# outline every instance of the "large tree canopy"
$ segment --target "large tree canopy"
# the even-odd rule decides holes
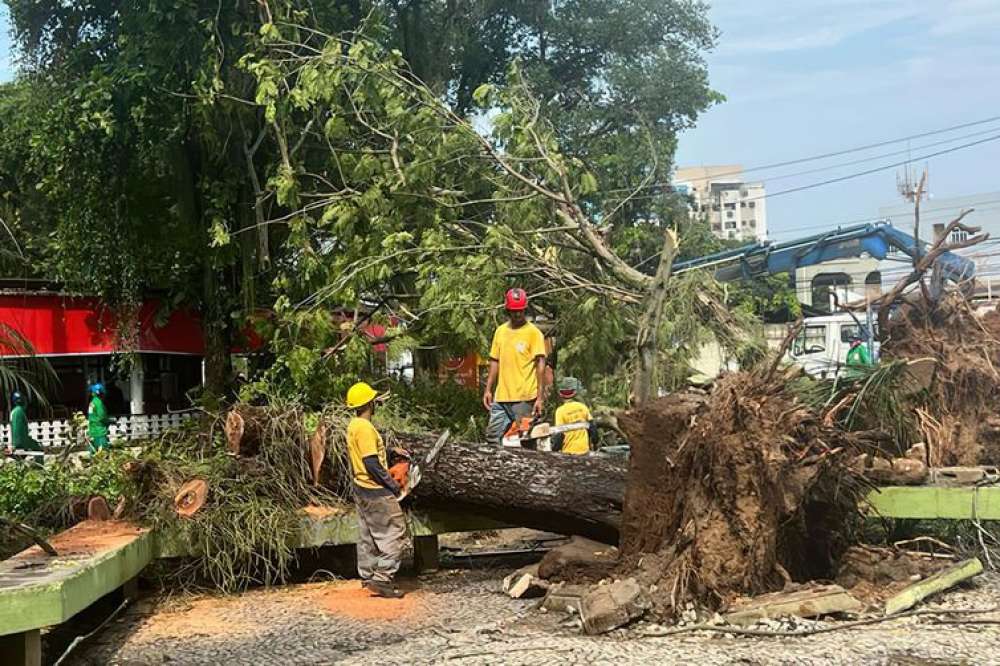
[[[18,81],[4,87],[0,107],[0,178],[17,227],[30,236],[43,273],[126,306],[151,287],[168,291],[171,304],[193,303],[205,320],[210,388],[220,389],[227,377],[226,352],[234,332],[257,304],[273,308],[278,325],[276,375],[298,386],[316,386],[353,337],[330,322],[334,306],[395,314],[422,345],[452,351],[480,345],[503,288],[517,282],[533,287],[540,312],[557,324],[569,365],[587,375],[613,374],[626,364],[667,228],[681,228],[680,252],[690,243],[685,209],[661,183],[669,178],[676,134],[718,97],[709,89],[702,54],[715,40],[702,3],[688,0],[579,0],[575,2],[359,2],[319,7],[303,0],[216,4],[185,0],[121,3],[108,0],[7,0],[24,64]],[[670,299],[662,325],[672,354],[696,344],[693,325],[722,315],[716,296],[687,279],[674,290],[702,297]],[[495,130],[489,140],[476,130],[488,122]],[[670,317],[670,308],[684,304],[689,311]]]

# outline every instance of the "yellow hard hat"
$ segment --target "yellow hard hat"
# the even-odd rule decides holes
[[[369,403],[377,397],[377,392],[368,384],[364,382],[359,382],[350,387],[347,393],[346,402],[347,407],[354,409],[360,408]]]

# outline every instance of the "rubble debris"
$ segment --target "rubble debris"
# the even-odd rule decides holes
[[[592,588],[588,585],[564,583],[555,583],[550,585],[549,589],[540,607],[546,611],[575,613],[579,613],[583,596]]]
[[[842,556],[836,578],[836,582],[858,596],[868,596],[868,587],[885,596],[893,594],[898,588],[895,583],[909,583],[915,579],[931,576],[950,564],[951,559],[942,559],[938,556],[893,548],[864,545],[856,545],[849,548]],[[867,590],[854,592],[860,586],[864,586]]]
[[[503,579],[502,588],[504,592],[513,599],[541,597],[549,590],[549,583],[538,576],[539,565],[536,563],[522,568],[510,574]]]
[[[942,486],[969,486],[978,484],[989,476],[998,476],[998,469],[990,467],[944,467],[932,470],[932,484]]]
[[[921,601],[934,594],[954,586],[963,581],[970,579],[983,571],[982,563],[977,557],[956,563],[942,570],[928,578],[912,584],[886,601],[884,615],[891,615],[911,608]]]
[[[543,558],[538,567],[538,575],[547,581],[558,582],[592,583],[610,577],[618,564],[618,553],[617,548],[575,535],[569,542],[551,549]]]
[[[921,485],[928,479],[929,473],[927,465],[920,460],[907,457],[888,459],[876,456],[870,459],[871,467],[863,470],[864,474],[873,481],[881,485]]]
[[[892,482],[901,485],[918,485],[923,483],[927,479],[928,473],[928,469],[925,463],[919,460],[908,458],[897,458],[892,460]]]
[[[920,461],[926,465],[927,463],[927,447],[925,443],[921,442],[915,444],[908,449],[907,450],[904,455],[908,459]]]
[[[642,616],[651,606],[651,602],[634,577],[605,584],[598,584],[583,596],[580,603],[580,612],[584,633],[591,635],[605,633],[628,623]]]
[[[749,625],[765,619],[774,619],[791,616],[810,618],[845,612],[854,612],[862,609],[862,603],[838,584],[813,586],[787,591],[760,595],[733,606],[723,617],[730,624],[742,626]]]

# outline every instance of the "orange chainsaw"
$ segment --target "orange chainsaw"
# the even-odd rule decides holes
[[[517,448],[525,448],[543,451],[552,451],[551,435],[578,430],[585,430],[589,428],[590,422],[586,421],[557,426],[552,426],[546,422],[539,422],[537,417],[522,417],[514,420],[501,440],[504,447]]]

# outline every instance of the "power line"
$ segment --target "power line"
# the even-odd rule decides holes
[[[910,159],[885,165],[835,178],[762,195],[740,200],[744,202],[754,202],[815,188],[848,180],[909,164],[913,161],[922,160],[954,152],[1000,139],[1000,133],[993,136],[935,152],[926,154]],[[653,194],[651,195],[639,195],[627,197],[631,200],[640,200],[658,197],[662,194]]]
[[[903,213],[897,215],[875,216],[868,217],[834,223],[824,223],[824,227],[818,228],[816,224],[786,228],[768,235],[773,236],[779,236],[794,232],[813,230],[817,233],[821,233],[825,231],[834,231],[839,227],[867,222],[877,222],[897,217]],[[943,206],[936,208],[921,208],[921,221],[932,221],[938,219],[945,219],[956,216],[961,209],[953,206]],[[969,206],[976,212],[999,209],[1000,206],[987,204],[1000,204],[1000,198],[975,202],[970,202]],[[913,227],[912,221],[900,222],[892,221],[893,225],[898,227],[905,225]],[[938,211],[949,211],[926,216],[923,213],[933,213]],[[908,215],[912,218],[912,212]]]
[[[894,226],[913,226],[912,217],[912,211],[905,214],[910,218],[907,220],[893,221],[893,218],[898,218],[904,213],[861,218],[833,223],[824,223],[823,227],[818,230],[816,224],[791,227],[777,231],[772,235],[781,235],[797,231],[808,230],[814,230],[818,233],[825,231],[833,231],[840,227],[867,222],[877,222],[889,219]],[[956,216],[963,208],[949,205],[929,208],[921,208],[921,221],[932,221],[938,219],[944,219]],[[989,199],[979,201],[969,202],[969,207],[978,212],[1000,208],[1000,199]]]
[[[909,153],[914,150],[922,150],[996,132],[997,128],[983,130],[910,148],[883,153],[827,166],[768,177],[762,179],[765,183],[832,170],[844,167],[870,162],[875,160]]]
[[[905,141],[927,137],[994,122],[1000,120],[1000,115],[987,118],[911,135],[898,138],[836,151],[742,169],[693,179],[694,182],[702,182],[734,175],[742,175],[746,173],[766,170],[834,157],[891,145]],[[600,193],[631,192],[636,188],[617,188],[599,191]],[[660,182],[646,185],[642,189],[672,184]]]
[[[744,201],[752,201],[775,197],[815,188],[856,178],[905,165],[913,161],[918,161],[954,152],[1000,139],[1000,134],[987,138],[927,154],[915,158],[889,164],[831,179],[763,195],[758,197],[748,199]]]

